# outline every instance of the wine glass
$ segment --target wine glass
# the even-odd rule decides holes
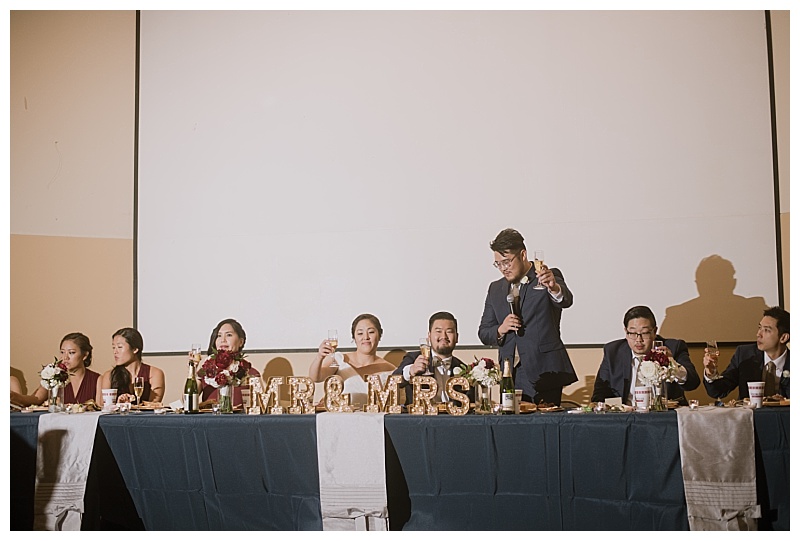
[[[654,352],[660,352],[664,345],[663,341],[659,340],[655,340],[653,341],[652,350]]]
[[[427,361],[429,361],[424,375],[428,375],[432,374],[432,371],[430,363],[430,353],[431,349],[430,344],[427,337],[419,338],[419,344],[421,356]]]
[[[138,376],[134,378],[134,392],[137,398],[137,409],[141,411],[141,397],[143,393],[144,385],[144,378]]]
[[[333,356],[333,360],[329,366],[332,368],[340,368],[336,356],[336,350],[338,346],[338,331],[335,329],[329,329],[328,332],[328,337],[327,342],[330,347],[334,350]]]
[[[706,345],[707,353],[714,361],[713,368],[714,366],[714,375],[718,374],[717,373],[717,364],[719,357],[720,353],[717,342],[716,340],[707,340]]]
[[[193,343],[191,346],[191,355],[195,365],[199,366],[201,360],[202,348],[201,344],[197,343]]]
[[[541,272],[544,265],[544,250],[535,250],[533,262],[534,266],[536,272]],[[537,279],[537,283],[533,289],[542,290],[546,288]]]

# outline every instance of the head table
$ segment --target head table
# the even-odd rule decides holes
[[[569,414],[562,412],[517,415],[416,416],[405,414],[384,416],[386,485],[390,529],[423,530],[688,530],[688,522],[681,470],[676,413],[672,411],[660,413]],[[84,500],[83,529],[212,530],[322,530],[315,415],[189,415],[141,413],[99,416]],[[762,513],[758,529],[789,530],[789,407],[774,407],[754,411],[757,494]],[[10,422],[11,502],[11,529],[31,530],[39,413],[12,413]]]

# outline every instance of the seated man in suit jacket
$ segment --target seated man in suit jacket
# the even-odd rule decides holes
[[[687,346],[683,340],[665,339],[657,335],[656,319],[652,311],[647,306],[637,306],[628,310],[623,319],[626,338],[613,341],[604,345],[604,356],[598,371],[591,401],[598,402],[613,397],[621,397],[625,404],[633,405],[633,392],[636,385],[635,376],[639,364],[646,354],[652,350],[654,340],[664,341],[661,351],[680,365],[678,381],[667,383],[667,399],[677,400],[680,405],[688,405],[683,390],[693,390],[700,386],[700,378],[690,359]]]
[[[707,393],[714,398],[722,398],[738,387],[738,399],[749,397],[748,382],[757,381],[765,381],[764,397],[779,394],[789,399],[789,351],[787,347],[790,338],[789,327],[789,313],[779,306],[766,309],[758,327],[756,344],[738,346],[728,367],[719,376],[717,368],[717,359],[708,354],[708,349],[704,357],[704,383]]]
[[[438,383],[439,395],[433,402],[445,402],[449,400],[446,394],[446,381],[453,376],[453,369],[459,366],[465,371],[467,367],[461,360],[453,356],[453,352],[458,340],[457,322],[454,316],[448,312],[437,312],[430,317],[428,338],[432,352],[430,360],[425,359],[418,349],[407,353],[398,367],[392,374],[403,376],[403,382],[399,385],[406,390],[406,404],[411,404],[413,400],[413,387],[410,382],[411,377],[418,375],[433,375]],[[471,388],[466,394],[474,401],[474,392]],[[429,373],[427,368],[432,365]]]

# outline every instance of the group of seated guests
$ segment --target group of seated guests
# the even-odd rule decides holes
[[[67,366],[68,380],[64,387],[64,404],[83,403],[93,399],[98,404],[102,404],[102,389],[117,389],[118,401],[131,401],[136,399],[133,390],[133,379],[141,376],[144,380],[144,389],[141,399],[145,401],[159,401],[163,398],[165,390],[165,379],[163,371],[142,361],[143,339],[140,333],[132,328],[121,328],[112,335],[112,347],[114,359],[114,366],[102,374],[91,370],[93,348],[88,337],[81,333],[70,333],[63,338],[60,344],[60,362]],[[41,405],[48,397],[48,390],[41,385],[30,395],[23,395],[18,381],[12,375],[11,394],[11,403],[21,406]]]
[[[407,386],[411,376],[422,373],[432,373],[437,380],[446,381],[455,366],[467,367],[452,354],[457,342],[457,322],[449,312],[437,312],[429,320],[429,338],[433,352],[432,359],[424,358],[417,352],[409,352],[398,368],[376,354],[383,331],[379,319],[371,314],[360,314],[351,324],[351,336],[356,345],[353,352],[337,353],[328,340],[323,340],[309,370],[309,377],[316,382],[320,382],[337,373],[344,379],[344,392],[349,393],[353,404],[366,402],[367,385],[363,376],[378,373],[383,381],[392,373],[404,376],[401,387]],[[112,335],[114,366],[101,375],[88,368],[92,365],[92,347],[88,337],[81,333],[69,333],[60,343],[61,362],[67,367],[69,377],[64,394],[64,403],[83,403],[91,399],[102,405],[102,389],[117,389],[118,401],[134,401],[133,378],[142,377],[145,383],[141,401],[159,402],[164,398],[165,380],[163,371],[142,361],[143,337],[134,328],[122,328]],[[766,311],[758,329],[756,344],[738,347],[728,368],[722,374],[717,373],[716,358],[706,350],[702,380],[710,397],[722,398],[738,387],[740,399],[748,396],[747,381],[762,379],[762,366],[776,361],[775,391],[788,398],[789,363],[788,359],[789,313],[778,307]],[[627,338],[606,344],[591,399],[597,402],[617,395],[629,403],[635,383],[634,376],[637,364],[658,337],[655,318],[649,308],[640,306],[630,309],[623,320]],[[664,348],[684,369],[679,381],[671,383],[669,396],[678,398],[681,404],[685,404],[684,391],[696,388],[701,380],[690,359],[685,341],[666,339]],[[217,324],[210,337],[207,353],[211,355],[216,351],[240,352],[246,343],[246,332],[235,319],[225,319]],[[21,406],[40,405],[48,398],[48,391],[40,385],[31,395],[22,395],[18,380],[11,376],[11,403]],[[218,389],[199,378],[202,401],[212,401],[218,398]],[[233,406],[242,405],[241,389],[234,387]],[[250,368],[249,376],[261,376],[255,368]],[[440,362],[435,371],[434,359]]]

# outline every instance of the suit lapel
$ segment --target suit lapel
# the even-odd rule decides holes
[[[522,303],[528,290],[531,286],[531,284],[536,278],[534,267],[535,266],[531,265],[531,269],[529,271],[526,275],[528,278],[528,283],[524,284],[521,284],[520,289],[520,294],[519,298],[520,302],[520,309],[522,304]],[[532,272],[533,276],[530,276]]]
[[[627,395],[629,391],[633,374],[632,369],[632,365],[633,353],[626,341],[621,350],[623,358],[619,360],[623,366],[621,371],[623,378],[622,399],[624,403],[627,398]]]

